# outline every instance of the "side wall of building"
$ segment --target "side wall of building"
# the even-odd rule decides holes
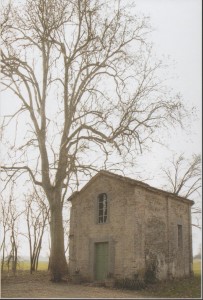
[[[191,223],[191,206],[186,203],[183,203],[179,201],[170,198],[168,199],[169,219],[169,242],[170,240],[169,247],[169,276],[173,278],[174,277],[178,277],[187,276],[191,275],[192,271],[192,246]]]
[[[192,266],[191,256],[192,257],[191,223],[190,219],[191,213],[191,208],[188,203],[177,199],[171,198],[161,193],[155,193],[148,191],[146,197],[145,222],[145,266],[149,271],[154,270],[158,279],[172,278],[179,277],[188,276],[191,274]]]

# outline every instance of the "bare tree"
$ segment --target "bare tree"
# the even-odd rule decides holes
[[[186,159],[183,153],[179,155],[174,155],[170,163],[169,167],[162,169],[166,179],[167,183],[164,187],[169,191],[175,194],[194,200],[201,196],[201,186],[202,188],[201,179],[201,155],[194,154],[190,159]],[[192,209],[192,213],[197,215],[201,215],[201,208],[197,204]],[[193,226],[201,228],[198,222]],[[197,216],[197,220],[200,218]]]
[[[29,243],[30,255],[30,273],[32,274],[33,271],[37,271],[38,267],[39,257],[42,246],[42,244],[44,232],[48,224],[49,216],[49,210],[47,206],[46,204],[45,206],[45,201],[42,193],[41,192],[39,197],[39,194],[35,191],[31,194],[26,196],[26,208],[24,214],[25,212],[28,233],[27,235]]]
[[[167,179],[168,183],[167,187],[171,192],[177,195],[180,195],[187,198],[193,195],[193,194],[197,194],[200,195],[201,183],[201,156],[199,155],[194,154],[191,158],[192,159],[186,159],[182,153],[181,155],[177,156],[173,156],[173,158],[170,162],[171,164],[172,165],[167,168],[163,168],[163,171]]]
[[[3,230],[1,231],[2,235],[1,248],[1,256],[2,254],[1,263],[1,268],[2,272],[4,269],[4,265],[7,264],[8,271],[10,269],[10,265],[13,272],[16,273],[18,260],[18,246],[19,248],[18,239],[19,235],[18,226],[19,217],[21,216],[22,212],[22,211],[19,212],[16,207],[15,199],[14,194],[14,185],[13,183],[10,190],[10,194],[7,199],[2,198],[1,206],[2,216],[2,224]]]
[[[69,247],[69,221],[71,220],[67,219],[65,220],[64,221],[64,232],[65,248],[65,255],[67,254]]]
[[[1,194],[1,197],[1,233],[1,245],[0,249],[1,253],[1,271],[5,270],[4,269],[5,262],[6,250],[6,243],[7,237],[9,230],[9,224],[8,220],[9,216],[9,208],[6,204]]]
[[[181,123],[182,106],[179,97],[170,97],[158,75],[163,62],[152,60],[153,52],[146,38],[150,30],[147,18],[137,16],[133,7],[127,7],[120,1],[72,0],[26,0],[24,4],[12,4],[4,10],[2,25],[1,69],[3,76],[2,84],[6,91],[10,90],[18,99],[19,107],[10,117],[6,116],[5,125],[24,124],[17,132],[17,137],[10,146],[10,151],[17,149],[16,160],[11,154],[2,168],[11,179],[20,174],[27,172],[34,184],[42,187],[49,201],[51,218],[50,226],[51,240],[50,268],[53,281],[60,281],[67,268],[64,250],[64,239],[62,211],[66,193],[73,182],[78,183],[81,174],[88,175],[101,168],[111,168],[112,157],[118,154],[124,163],[133,162],[137,151],[141,151],[147,143],[156,139],[156,134],[160,127]]]

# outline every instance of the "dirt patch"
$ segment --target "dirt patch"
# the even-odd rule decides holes
[[[94,286],[91,284],[85,284],[75,285],[66,281],[59,283],[52,283],[49,279],[49,274],[45,271],[40,271],[33,274],[29,274],[29,272],[24,271],[14,275],[2,274],[1,291],[1,297],[4,298],[141,298],[144,296],[138,291],[131,291],[116,289]]]

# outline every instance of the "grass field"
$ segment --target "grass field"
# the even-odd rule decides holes
[[[23,262],[19,262],[18,265],[18,269],[21,270],[29,270],[30,268],[30,262],[28,261],[21,261]],[[48,262],[44,261],[40,261],[38,265],[38,269],[39,271],[42,270],[48,270]]]
[[[201,260],[194,260],[193,265],[194,276],[189,278],[185,278],[177,279],[169,281],[165,281],[158,282],[154,284],[148,285],[144,290],[136,291],[134,293],[139,293],[139,297],[146,298],[182,298],[182,299],[191,298],[201,299]],[[48,293],[50,286],[50,281],[48,280],[49,276],[47,270],[48,266],[48,262],[39,262],[39,272],[34,273],[29,278],[29,261],[25,261],[20,263],[19,268],[19,275],[12,279],[12,275],[11,277],[5,276],[6,280],[14,280],[13,283],[23,282],[27,280],[29,281],[36,278],[42,274],[45,274],[42,276],[43,280],[43,285],[42,283],[42,279],[38,280],[43,286],[44,292]],[[24,289],[31,290],[27,286],[27,281],[26,285],[19,287],[19,295],[24,295]],[[9,285],[7,291],[4,292],[6,296],[8,292],[11,293],[11,285]],[[112,289],[112,292],[118,291],[118,292],[122,293],[122,290]],[[13,295],[16,292],[17,284],[13,289]],[[84,289],[83,285],[81,285],[81,289]],[[32,291],[32,296],[34,295],[34,291]],[[6,290],[6,283],[4,283],[5,288]],[[77,293],[79,285],[76,290]],[[20,287],[22,290],[21,292]],[[67,291],[68,294],[68,288]],[[131,291],[125,291],[130,292]]]
[[[199,276],[201,275],[201,260],[196,259],[194,260],[193,261],[193,267],[194,275]]]
[[[193,269],[195,276],[200,276],[201,274],[201,261],[199,260],[194,260],[193,263]],[[22,270],[29,270],[30,266],[30,265],[29,261],[24,261],[19,263],[19,269]],[[40,261],[38,266],[38,270],[47,270],[48,268],[48,262]]]

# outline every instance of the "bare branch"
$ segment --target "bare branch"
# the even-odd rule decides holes
[[[28,171],[28,172],[30,175],[32,179],[34,184],[41,186],[42,186],[42,183],[36,180],[34,175],[32,171],[29,167],[25,166],[17,167],[11,166],[9,167],[3,166],[0,167],[4,170],[12,171],[14,170],[19,171],[24,170]]]

